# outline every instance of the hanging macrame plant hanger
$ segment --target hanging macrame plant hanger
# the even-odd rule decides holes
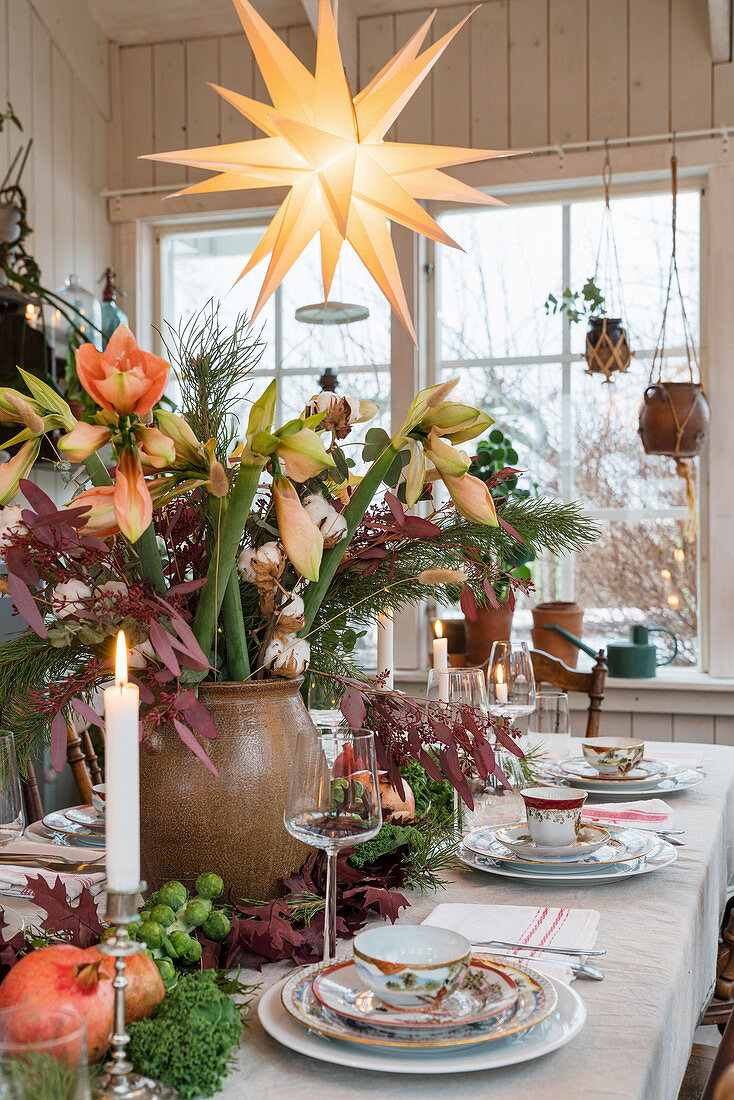
[[[605,204],[593,278],[594,284],[599,287],[600,268],[605,301],[605,315],[590,319],[584,356],[587,363],[587,374],[604,374],[604,383],[611,385],[613,373],[626,373],[634,353],[630,350],[628,336],[622,320],[626,313],[624,302],[623,287],[614,230],[610,199],[612,172],[608,143],[606,144],[602,175],[604,190]],[[610,316],[608,308],[610,303],[618,308],[620,316]]]
[[[698,521],[693,459],[702,450],[707,438],[710,415],[709,406],[701,381],[700,365],[686,310],[677,259],[677,198],[678,192],[677,159],[674,139],[671,159],[672,227],[672,245],[665,302],[659,335],[639,416],[639,432],[646,454],[668,456],[675,460],[676,474],[685,481],[688,516],[684,534],[689,541],[696,536]],[[683,381],[663,381],[663,372],[668,314],[674,292],[680,304],[688,373],[688,379]]]

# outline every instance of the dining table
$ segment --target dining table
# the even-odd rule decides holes
[[[403,1100],[456,1100],[481,1097],[524,1100],[533,1095],[548,1100],[676,1100],[696,1028],[715,984],[718,931],[730,881],[734,881],[734,748],[726,746],[655,742],[655,751],[674,760],[677,754],[700,753],[706,778],[698,787],[664,796],[675,815],[675,828],[683,831],[676,862],[658,871],[604,884],[519,882],[465,867],[454,872],[439,893],[404,892],[411,905],[400,914],[400,924],[419,924],[442,902],[593,909],[600,913],[596,946],[608,952],[593,962],[603,970],[604,981],[575,980],[574,988],[586,1004],[587,1018],[582,1030],[566,1045],[540,1058],[509,1067],[439,1076],[401,1074],[343,1067],[291,1051],[266,1034],[253,1008],[220,1097],[224,1100],[276,1100],[293,1095],[300,1100],[364,1100],[394,1095]],[[494,825],[522,819],[519,794],[507,793],[493,797],[485,816]],[[261,993],[293,971],[293,963],[265,963],[261,970],[241,969],[240,981],[262,983]],[[15,897],[7,902],[17,909],[24,903]],[[342,953],[350,953],[349,941],[338,946]]]

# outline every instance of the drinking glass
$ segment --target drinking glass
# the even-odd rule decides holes
[[[343,723],[344,719],[340,709],[341,694],[337,688],[337,681],[329,677],[314,674],[310,674],[308,688],[308,709],[315,726],[329,728],[339,726]]]
[[[21,836],[25,825],[25,815],[19,778],[16,749],[12,732],[0,729],[0,849]]]
[[[487,711],[487,694],[484,674],[481,668],[450,668],[444,669],[429,669],[428,680],[427,697],[432,700],[455,704],[469,705],[483,711]]]
[[[487,667],[487,677],[488,709],[491,714],[514,721],[519,717],[531,714],[535,707],[536,688],[531,659],[527,645],[522,642],[494,641]]]
[[[327,855],[327,871],[323,958],[326,963],[334,957],[336,942],[336,875],[338,850],[373,839],[381,829],[382,818],[374,738],[372,731],[342,729],[306,730],[299,733],[292,765],[289,793],[284,816],[285,827],[291,835],[311,846],[324,850]]]
[[[0,1097],[9,1100],[89,1100],[90,1094],[85,1023],[75,1011],[69,1008],[52,1008],[39,1005],[0,1009]]]
[[[568,756],[572,749],[567,693],[562,692],[537,692],[536,697],[536,707],[529,720],[527,743],[529,749],[540,746],[551,760],[556,760]]]

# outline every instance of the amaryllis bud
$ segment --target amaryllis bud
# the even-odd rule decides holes
[[[121,532],[133,543],[137,541],[152,521],[152,501],[149,489],[145,481],[138,457],[130,447],[125,447],[118,461],[113,500],[115,516]]]
[[[40,441],[36,439],[25,442],[12,458],[0,465],[0,505],[10,503],[18,493],[20,480],[25,477],[32,466],[40,450]]]
[[[471,521],[478,524],[496,527],[499,525],[493,500],[488,487],[483,481],[469,474],[465,474],[461,477],[448,476],[444,474],[442,478],[458,511]]]
[[[25,397],[9,389],[5,395],[5,401],[16,414],[18,422],[22,424],[36,436],[43,434],[45,429],[43,419]]]
[[[326,468],[333,468],[335,464],[334,460],[326,451],[319,435],[311,429],[305,428],[292,434],[279,437],[275,453],[283,463],[288,477],[299,483],[316,476]]]
[[[66,455],[70,462],[81,462],[94,453],[110,439],[111,433],[110,428],[103,425],[94,425],[79,421],[73,430],[61,438],[58,443],[59,450]]]
[[[433,428],[424,444],[426,456],[431,460],[442,476],[446,475],[457,478],[463,476],[469,468],[468,457],[443,440]]]
[[[304,508],[293,485],[285,478],[276,476],[273,483],[273,494],[279,533],[287,555],[293,565],[306,579],[315,581],[318,577],[323,550],[323,537],[319,529],[310,518]]]
[[[143,425],[136,425],[135,435],[142,465],[157,470],[164,470],[173,466],[176,460],[176,448],[173,440],[158,429],[154,427]]]

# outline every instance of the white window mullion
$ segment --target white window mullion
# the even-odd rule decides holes
[[[573,443],[574,414],[572,398],[571,337],[571,324],[565,311],[562,316],[562,350],[561,434],[559,484],[561,499],[565,504],[574,499]],[[571,282],[571,211],[570,204],[565,203],[562,209],[562,289],[569,287]],[[568,554],[561,559],[561,598],[570,602],[574,597],[574,554]]]

